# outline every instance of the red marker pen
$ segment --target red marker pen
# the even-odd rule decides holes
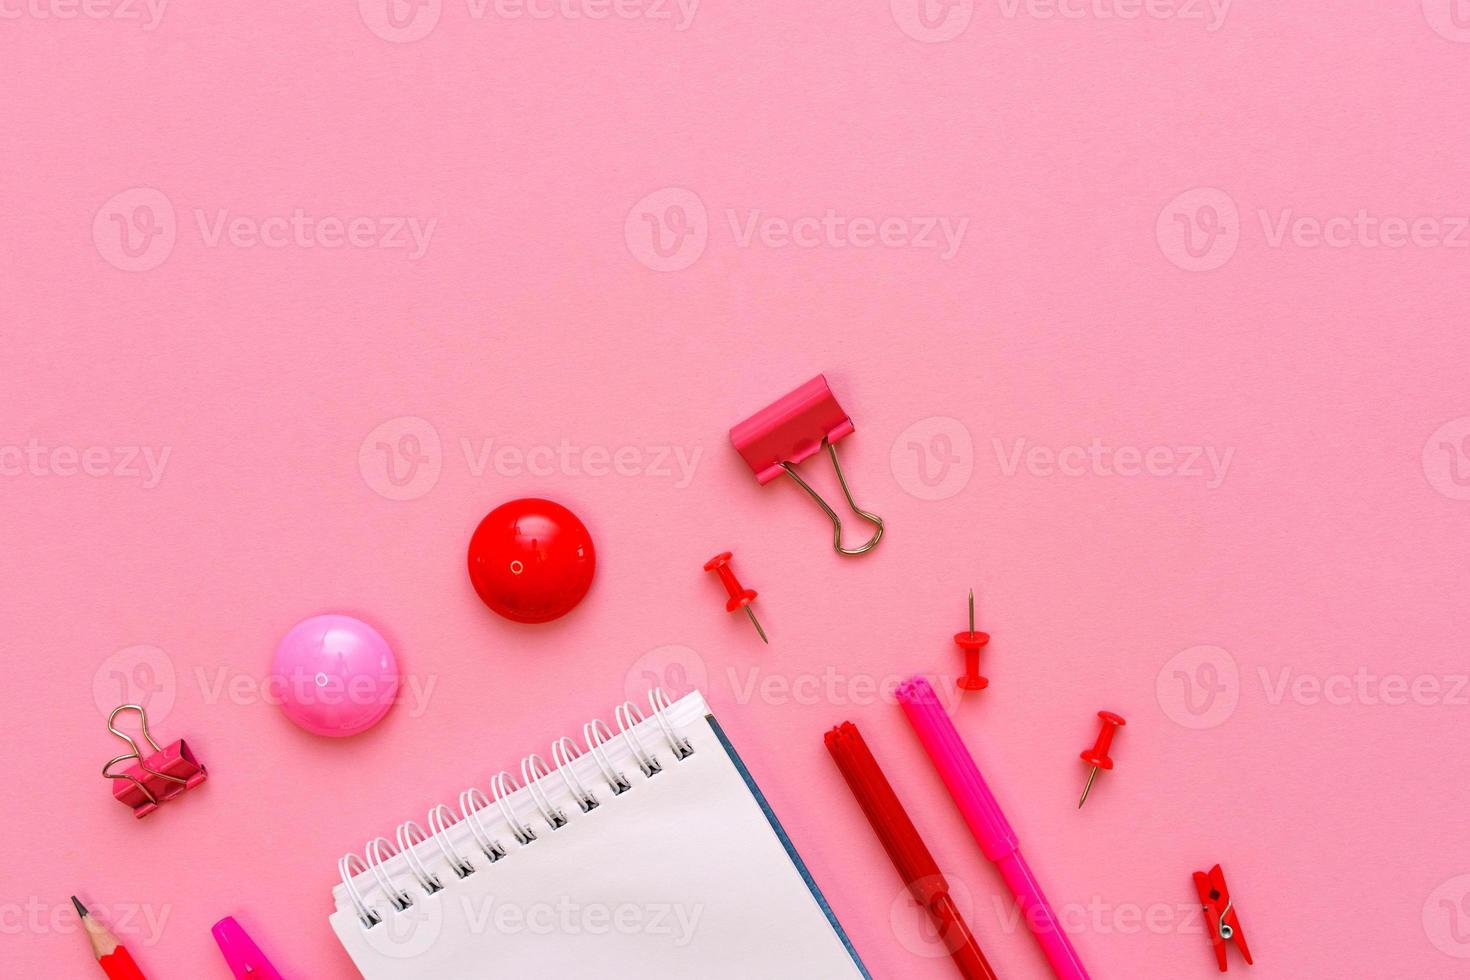
[[[825,734],[825,743],[876,834],[914,898],[928,912],[962,976],[970,980],[997,980],[995,975],[950,896],[948,883],[855,725],[846,721]]]

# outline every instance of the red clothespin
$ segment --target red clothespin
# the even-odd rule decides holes
[[[1206,925],[1221,973],[1228,971],[1226,943],[1233,940],[1239,948],[1247,963],[1253,965],[1253,960],[1224,878],[1221,866],[1217,864],[1208,874],[1197,872],[1192,876],[1204,911]]]
[[[119,781],[112,792],[116,799],[133,808],[135,817],[142,819],[162,805],[205,781],[207,774],[205,767],[197,761],[183,740],[179,740],[162,749],[151,736],[143,706],[135,704],[127,704],[114,709],[108,719],[108,730],[129,745],[133,752],[116,757],[105,764],[101,772],[107,778]],[[145,759],[133,738],[116,728],[115,720],[120,713],[130,710],[138,713],[143,737],[154,751]],[[129,761],[135,762],[120,774],[111,771],[114,766]]]
[[[844,555],[861,555],[873,549],[882,537],[884,526],[882,519],[858,507],[848,486],[834,447],[834,443],[854,431],[853,423],[836,401],[823,375],[813,379],[730,429],[730,440],[763,486],[785,473],[818,503],[834,525],[834,549]],[[843,548],[841,520],[835,511],[796,471],[796,465],[824,449],[828,451],[848,505],[858,517],[874,525],[877,530],[867,542],[855,548]]]

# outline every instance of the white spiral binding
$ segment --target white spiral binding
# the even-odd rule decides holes
[[[426,894],[432,894],[443,888],[442,882],[426,868],[414,852],[415,845],[427,841],[424,830],[414,820],[408,820],[399,826],[396,835],[398,849],[404,856],[413,874]],[[411,833],[417,835],[417,840],[412,839]]]
[[[452,811],[445,804],[438,804],[428,813],[428,822],[431,835],[445,858],[461,879],[475,872],[475,867],[469,860],[461,856],[457,850],[447,840],[447,829],[455,822]],[[451,822],[445,823],[444,814],[448,814]]]
[[[645,720],[640,710],[630,701],[626,701],[615,709],[615,720],[625,741],[646,777],[650,777],[659,773],[662,768],[656,757],[648,753],[634,729],[635,725]]]
[[[571,767],[571,762],[580,757],[581,753],[569,737],[564,736],[552,745],[553,762],[567,787],[579,804],[582,812],[587,813],[599,805],[598,798],[586,788]]]
[[[611,741],[612,735],[606,724],[600,719],[596,719],[584,725],[584,739],[587,745],[589,754],[593,757],[614,795],[619,795],[631,788],[631,784],[625,775],[611,765],[602,747],[603,741]]]
[[[370,872],[394,911],[401,912],[413,906],[414,896],[394,882],[390,865],[408,876],[420,892],[430,896],[447,885],[424,865],[414,849],[431,838],[452,870],[462,879],[478,872],[475,863],[462,855],[449,840],[449,828],[463,822],[480,850],[491,864],[507,857],[507,849],[490,835],[478,813],[494,804],[521,848],[537,841],[536,831],[516,814],[511,798],[519,788],[511,774],[502,770],[490,781],[490,798],[476,786],[460,794],[458,820],[451,808],[441,803],[427,812],[428,833],[414,820],[405,821],[396,830],[396,844],[381,836],[367,843],[366,860],[353,853],[340,858],[338,868],[347,896],[362,927],[369,930],[383,921],[382,913],[368,904],[355,882],[356,877]],[[542,756],[534,753],[521,760],[521,776],[528,795],[552,832],[570,822],[564,811],[555,805],[540,783],[552,774]],[[646,719],[634,703],[625,702],[614,710],[618,730],[646,779],[658,774],[664,769],[657,756],[646,747],[633,728]],[[633,788],[631,781],[611,763],[602,745],[614,737],[607,725],[598,718],[583,727],[586,749],[615,797]],[[584,814],[590,814],[601,803],[583,783],[570,764],[584,754],[569,737],[553,742],[551,752],[555,768]],[[679,735],[666,715],[672,704],[660,688],[649,691],[649,709],[677,763],[694,753],[689,740]]]

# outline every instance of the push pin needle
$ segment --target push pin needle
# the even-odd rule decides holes
[[[746,605],[745,611],[764,643],[770,644],[766,634],[754,613],[751,605]]]

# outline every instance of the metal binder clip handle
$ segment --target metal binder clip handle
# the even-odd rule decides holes
[[[816,501],[832,522],[834,527],[833,547],[840,554],[851,556],[863,555],[877,546],[884,533],[884,523],[882,518],[863,510],[857,505],[846,480],[833,445],[824,438],[823,445],[828,451],[842,490],[850,508],[859,517],[875,526],[876,530],[868,541],[856,548],[843,548],[842,543],[842,525],[840,517],[834,510],[800,475],[792,464],[782,461],[780,465],[795,482]]]

